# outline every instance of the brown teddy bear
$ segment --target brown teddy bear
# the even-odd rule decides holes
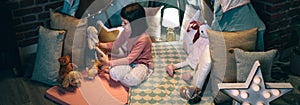
[[[73,71],[74,69],[78,68],[75,64],[71,63],[71,57],[68,55],[64,55],[66,56],[63,56],[59,58],[58,59],[58,60],[60,64],[59,75],[58,74],[59,78],[58,79],[59,83],[60,83],[65,79],[69,72]]]

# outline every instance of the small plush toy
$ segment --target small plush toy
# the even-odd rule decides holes
[[[65,89],[71,88],[75,88],[80,86],[81,82],[80,81],[82,78],[82,74],[80,72],[76,71],[73,71],[69,72],[67,76],[66,75],[66,79],[65,77],[62,83],[63,88],[67,88]]]
[[[69,72],[73,71],[73,70],[78,68],[77,65],[76,65],[72,63],[71,64],[71,59],[69,55],[64,55],[66,56],[63,56],[59,58],[58,57],[59,64],[60,62],[59,77],[59,81],[64,80],[64,79],[68,74]]]
[[[95,59],[96,60],[92,60],[93,64],[92,67],[88,68],[90,67],[86,67],[87,75],[87,79],[91,80],[95,78],[95,77],[98,73],[99,69],[102,69],[98,67],[101,66],[101,62],[99,60]]]

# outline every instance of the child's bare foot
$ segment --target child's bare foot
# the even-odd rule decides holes
[[[173,77],[175,72],[174,69],[175,71],[175,66],[173,65],[169,65],[165,67],[166,71],[167,72],[169,76]]]

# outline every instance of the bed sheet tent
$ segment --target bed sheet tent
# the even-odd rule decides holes
[[[202,17],[206,20],[213,30],[221,31],[225,32],[230,31],[238,31],[245,30],[253,28],[258,27],[258,35],[257,39],[256,50],[263,51],[264,49],[264,36],[265,26],[256,13],[256,12],[249,0],[193,0],[187,0],[188,2],[195,1],[194,3],[198,4],[199,6],[203,5],[203,2],[211,2],[213,10],[211,13],[213,14],[205,14],[206,9],[208,12],[209,10],[206,6],[205,10],[203,6],[202,11],[204,17]],[[90,7],[90,11],[85,11],[82,16],[84,17],[88,17],[89,21],[89,25],[95,25],[97,22],[97,20],[104,20],[103,22],[107,27],[111,27],[108,24],[107,18],[111,18],[115,22],[110,24],[113,26],[119,26],[121,22],[119,15],[118,15],[122,7],[125,5],[135,2],[150,1],[148,0],[113,0],[113,2],[117,2],[112,7],[112,3],[107,5],[111,7],[106,8],[107,13],[99,13],[99,9],[96,3],[92,3]],[[206,87],[208,91],[204,91],[204,96],[216,96],[219,91],[217,84],[218,83],[222,82],[221,79],[209,78],[208,84],[212,84]],[[86,53],[85,59],[74,62],[76,64],[84,64],[84,66],[88,65],[87,61],[88,62],[95,57],[94,52],[80,51],[81,52]],[[225,3],[233,4],[238,3],[244,1],[248,1],[250,2],[243,5],[238,6],[235,8],[231,8],[227,11],[224,12],[221,5],[221,2],[227,4]],[[75,40],[84,41],[85,38],[75,36]],[[96,84],[92,84],[87,86],[87,92],[91,92],[91,94],[96,94],[92,91],[88,91],[89,87]],[[95,96],[103,97],[100,93]],[[75,56],[82,56],[81,53],[78,55],[72,55]],[[98,83],[99,87],[103,84]],[[162,0],[159,2],[163,2],[167,0]],[[89,97],[84,95],[84,93],[82,93],[84,97]],[[159,1],[157,0],[150,0],[153,1]],[[86,50],[85,48],[80,50]],[[164,66],[160,67],[164,69]],[[81,38],[83,39],[76,39],[77,38]],[[225,68],[224,69],[224,75],[225,73]],[[224,66],[223,64],[219,66]],[[233,5],[233,7],[235,6],[237,5]],[[80,43],[76,42],[78,44]],[[78,45],[81,46],[83,45]],[[156,45],[159,46],[161,45]],[[166,72],[161,72],[164,73]]]

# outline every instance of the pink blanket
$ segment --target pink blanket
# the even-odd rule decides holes
[[[110,79],[108,75],[109,74],[102,74],[98,76],[93,80],[86,80],[84,78],[81,82],[81,87],[80,87],[74,92],[67,92],[62,89],[60,89],[56,86],[52,87],[46,91],[46,97],[47,97],[52,100],[61,104],[84,105],[91,105],[104,104],[109,105],[107,104],[119,105],[123,105],[127,103],[128,97],[128,88],[127,88],[119,83],[120,82],[115,82]]]

